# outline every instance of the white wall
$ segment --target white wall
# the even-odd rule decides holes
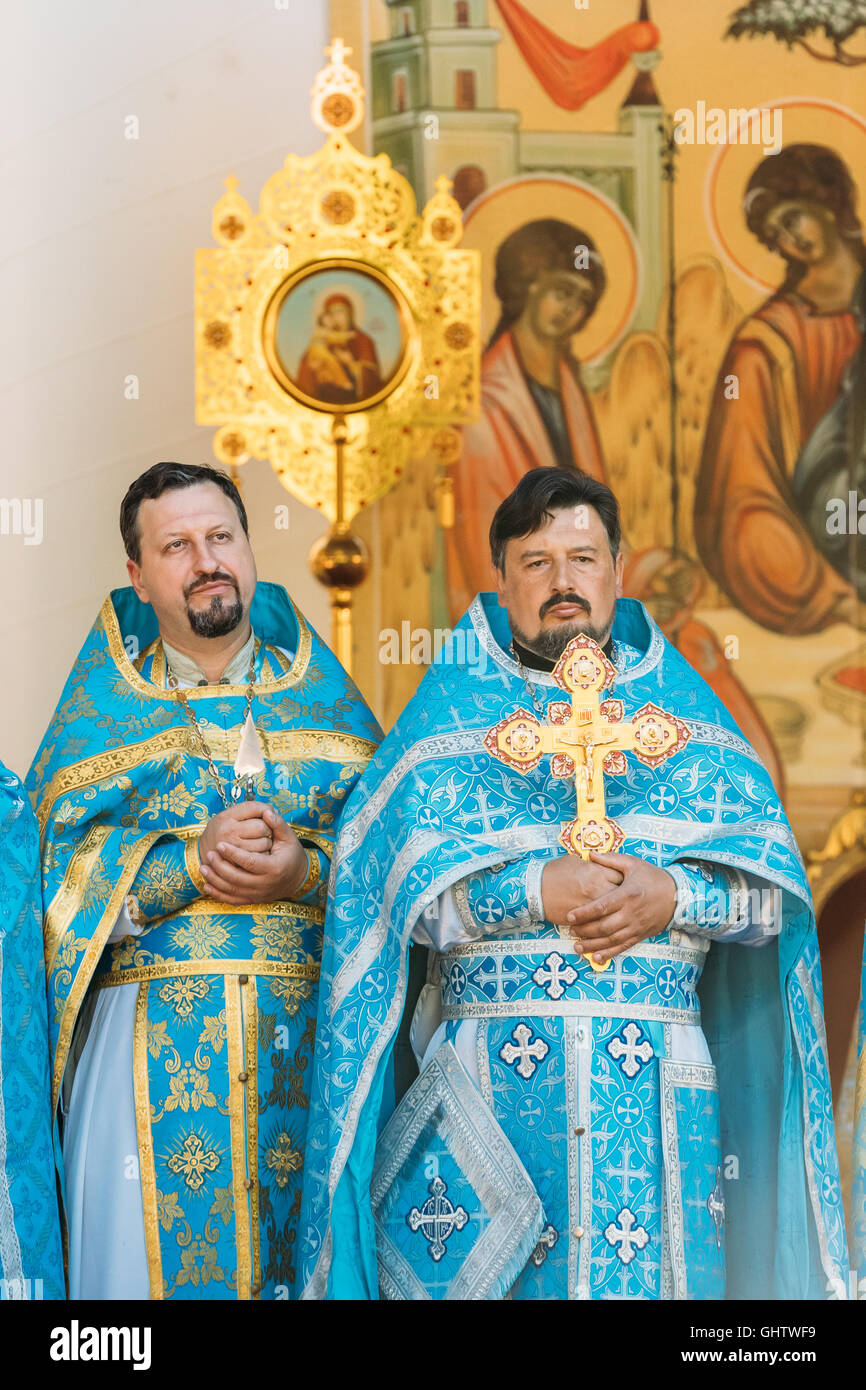
[[[43,498],[45,535],[41,545],[25,545],[22,536],[0,535],[0,758],[21,775],[26,771],[80,644],[108,589],[127,581],[116,519],[121,498],[131,479],[160,458],[210,463],[212,431],[194,425],[193,260],[195,247],[211,245],[210,212],[230,172],[255,210],[261,186],[290,149],[309,153],[323,138],[309,120],[309,92],[327,41],[327,0],[255,0],[69,0],[27,0],[4,10],[4,79],[0,92],[0,175],[4,191],[0,224],[0,398],[3,420],[0,453],[0,498]],[[260,576],[285,583],[320,631],[328,632],[328,599],[310,575],[305,557],[326,521],[284,493],[267,464],[250,461],[242,475]],[[291,530],[274,531],[273,508],[282,501],[291,505]],[[125,400],[124,380],[131,373],[140,378],[140,400]],[[124,121],[132,114],[141,122],[138,141],[124,139]]]

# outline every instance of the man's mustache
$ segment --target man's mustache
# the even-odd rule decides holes
[[[584,599],[572,591],[554,595],[543,604],[539,611],[539,617],[543,618],[553,607],[566,602],[584,609],[587,615],[591,614],[590,604]]]
[[[185,596],[187,599],[191,596],[198,590],[216,582],[226,582],[232,585],[237,593],[238,589],[237,581],[232,576],[222,572],[216,572],[194,582],[185,592]]]

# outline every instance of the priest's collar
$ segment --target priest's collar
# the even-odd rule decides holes
[[[519,642],[516,637],[512,637],[512,645],[519,660],[525,668],[552,673],[557,663],[557,659],[551,659],[538,654],[532,651]],[[611,635],[601,649],[610,661],[614,661],[614,643]]]
[[[255,635],[251,627],[249,637],[243,646],[231,659],[217,682],[211,682],[195,661],[163,640],[162,644],[167,662],[179,682],[193,686],[199,685],[222,684],[242,685],[246,683],[255,644]]]
[[[640,601],[629,598],[619,598],[610,640],[616,644],[617,656],[616,662],[618,683],[629,682],[643,677],[658,664],[664,650],[665,640],[660,630]],[[499,667],[517,678],[521,675],[521,668],[511,649],[512,637],[505,608],[500,605],[496,593],[483,591],[476,596],[461,624],[468,622],[474,629],[481,649]],[[532,658],[535,684],[557,688],[552,672],[553,663],[546,669],[540,665],[542,659],[531,653],[526,654]],[[525,668],[530,664],[521,657]]]

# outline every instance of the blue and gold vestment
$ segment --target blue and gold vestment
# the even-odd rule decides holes
[[[535,913],[512,911],[517,861],[556,853],[561,824],[574,816],[574,784],[554,775],[548,758],[524,777],[488,755],[484,734],[528,699],[521,673],[508,651],[508,622],[494,595],[480,595],[371,762],[344,813],[331,881],[308,1146],[318,1155],[305,1176],[302,1224],[304,1298],[376,1298],[380,1285],[386,1297],[641,1298],[846,1298],[847,1256],[826,1056],[815,923],[801,858],[769,776],[717,698],[634,600],[619,600],[612,638],[632,654],[613,687],[626,719],[651,700],[688,725],[690,740],[670,761],[652,769],[629,759],[624,773],[606,780],[607,810],[624,832],[623,850],[681,874],[689,864],[710,876],[742,874],[769,886],[773,926],[757,949],[689,936],[689,916],[593,972],[565,933]],[[442,948],[431,988],[439,993],[441,1050],[442,1102],[415,1123],[425,1071],[387,1126],[389,1062],[406,992],[407,948],[450,891],[459,916],[468,909],[477,926],[461,944]],[[536,1249],[510,1232],[499,1176],[517,1161],[533,1185],[547,1224],[527,1225]],[[485,1115],[462,1117],[447,1089],[455,1049],[485,1103]],[[483,1279],[473,1264],[475,1245],[493,1230],[503,1266]],[[504,1157],[478,1139],[492,1119],[511,1146]],[[542,699],[562,698],[550,675],[531,673]],[[698,889],[694,927],[706,929]]]
[[[19,779],[0,764],[0,1299],[63,1299],[64,1285],[54,1154],[51,1135],[48,1036],[42,944],[42,907],[39,871],[39,840],[36,822]]]
[[[58,1102],[81,1008],[101,990],[136,990],[132,1072],[149,1286],[152,1299],[295,1297],[296,1244],[326,884],[332,847],[344,803],[381,736],[378,726],[346,673],[278,585],[259,583],[250,613],[256,648],[252,713],[267,764],[255,794],[280,812],[318,861],[319,877],[303,900],[234,907],[208,897],[197,859],[196,838],[223,804],[186,713],[165,682],[165,657],[152,610],[127,589],[112,592],[84,644],[30,773],[29,787],[42,831],[45,934],[54,1106]],[[187,690],[224,785],[230,786],[245,710],[246,686],[220,685]],[[108,942],[124,904],[132,907],[142,934]]]

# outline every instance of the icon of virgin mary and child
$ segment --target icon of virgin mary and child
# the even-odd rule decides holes
[[[383,381],[375,344],[372,338],[356,325],[353,303],[346,294],[334,293],[326,298],[318,315],[314,332],[298,367],[297,385],[307,396],[327,404],[349,406],[368,400],[382,388]]]

